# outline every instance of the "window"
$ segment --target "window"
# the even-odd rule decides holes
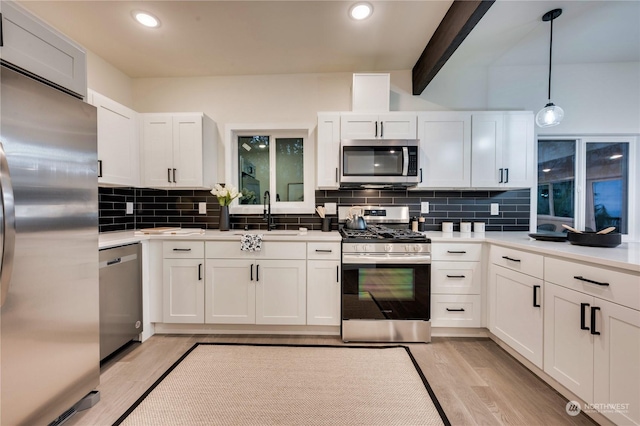
[[[638,237],[639,227],[637,220],[630,212],[630,206],[640,202],[634,195],[639,191],[638,177],[637,138],[603,137],[583,137],[585,138],[541,139],[538,144],[537,226],[539,230],[549,230],[562,231],[561,224],[565,223],[571,226],[589,231],[595,231],[611,226],[616,227],[616,231],[631,236],[630,240]]]
[[[227,181],[238,187],[244,197],[231,205],[231,213],[263,213],[264,193],[269,190],[273,213],[313,213],[315,205],[313,173],[314,153],[311,129],[305,127],[289,129],[269,128],[271,126],[254,126],[238,125],[230,127],[227,133],[227,143],[229,155],[227,157]]]

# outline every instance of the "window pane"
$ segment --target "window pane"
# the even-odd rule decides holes
[[[576,140],[547,140],[538,142],[538,221],[538,230],[562,231],[561,224],[564,223],[573,226],[575,214],[575,176]]]
[[[303,138],[277,138],[275,147],[276,151],[276,201],[291,202],[300,202],[304,201],[304,172],[303,149]]]
[[[628,233],[628,209],[627,205],[628,195],[628,143],[588,143],[586,151],[586,207],[585,230],[599,230],[611,226],[616,227],[616,232]]]
[[[239,177],[238,175],[239,188],[243,195],[240,204],[262,204],[262,193],[269,189],[269,136],[238,136],[238,165]]]

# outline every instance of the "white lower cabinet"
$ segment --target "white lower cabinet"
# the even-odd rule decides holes
[[[206,243],[206,257],[205,322],[215,324],[243,324],[306,325],[306,243],[284,242],[263,242],[261,252],[252,252],[240,251],[240,242],[220,241]]]
[[[592,404],[608,418],[618,424],[640,424],[640,311],[622,306],[566,287],[545,282],[545,330],[544,334],[545,346],[544,369],[547,374],[588,403]],[[619,410],[607,408],[607,404],[614,404]]]
[[[339,242],[309,242],[307,248],[307,325],[321,325],[338,326],[341,322],[341,246]]]
[[[204,242],[191,242],[173,241],[163,243],[163,323],[204,323],[204,306],[203,302],[204,294]]]

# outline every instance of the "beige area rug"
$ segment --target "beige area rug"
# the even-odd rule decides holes
[[[177,361],[114,425],[365,425],[449,425],[447,418],[408,348],[403,346],[368,347],[255,345],[198,343]]]

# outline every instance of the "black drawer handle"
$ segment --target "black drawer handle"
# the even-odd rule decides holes
[[[466,254],[466,251],[456,251],[448,250],[447,253],[454,254]]]
[[[596,311],[600,311],[601,308],[597,307],[591,307],[591,328],[590,333],[593,335],[600,335],[601,333],[597,331],[596,330]]]
[[[574,276],[574,280],[575,279],[589,283],[598,285],[603,286],[609,286],[609,283],[600,282],[588,279],[581,276]]]
[[[466,278],[466,276],[464,275],[448,275],[447,273],[446,277],[449,278]]]
[[[539,285],[534,285],[533,288],[533,307],[541,307],[541,306],[537,300],[537,297],[538,291],[536,291],[542,287]]]
[[[329,250],[325,249],[316,249],[315,251],[319,253],[332,253],[332,250],[328,249]]]
[[[510,261],[517,262],[522,262],[520,261],[522,260],[513,258],[506,256],[502,256],[502,258]]]
[[[173,248],[173,251],[186,252],[192,251],[191,250],[191,248]]]
[[[581,303],[581,319],[580,326],[581,330],[589,330],[589,327],[587,327],[586,322],[586,317],[585,308],[587,308],[591,305],[587,303]]]
[[[106,262],[107,266],[119,263],[121,262],[121,258],[116,258],[114,259]]]
[[[452,312],[463,312],[466,310],[463,308],[446,308],[447,311]]]

